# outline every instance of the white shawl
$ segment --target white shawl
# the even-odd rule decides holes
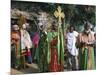
[[[78,54],[78,50],[75,45],[76,41],[76,37],[78,36],[78,32],[74,31],[72,33],[68,32],[67,35],[67,48],[70,53],[74,56],[77,56]]]
[[[27,48],[31,48],[32,47],[32,43],[29,33],[25,30],[21,30],[21,49],[25,49],[27,46]]]

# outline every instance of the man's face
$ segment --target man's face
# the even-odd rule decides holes
[[[91,31],[90,26],[91,25],[86,25],[85,30],[86,33],[89,33]]]
[[[73,32],[74,31],[74,27],[70,27],[70,32]]]
[[[88,24],[86,27],[86,30],[89,30],[90,28],[90,26]]]
[[[55,26],[53,24],[52,26],[52,30],[55,30]]]
[[[40,28],[40,30],[43,30],[43,25],[41,25]]]

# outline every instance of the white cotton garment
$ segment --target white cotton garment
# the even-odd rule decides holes
[[[21,30],[21,49],[25,49],[27,47],[28,48],[32,48],[32,43],[29,33],[25,30]]]
[[[68,32],[66,37],[67,39],[67,48],[71,55],[76,56],[78,55],[78,50],[75,45],[76,41],[76,37],[78,36],[78,32],[74,31],[72,32]]]

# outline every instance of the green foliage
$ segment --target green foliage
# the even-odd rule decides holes
[[[84,21],[88,21],[94,25],[95,27],[96,23],[96,6],[86,5],[82,5],[68,4],[61,4],[49,3],[35,2],[23,2],[19,1],[21,2],[16,1],[12,1],[12,8],[16,8],[24,11],[30,12],[34,12],[38,14],[39,11],[43,11],[48,13],[49,14],[53,17],[54,17],[54,12],[57,8],[59,4],[60,5],[62,9],[65,14],[65,25],[71,25],[75,25],[75,26],[80,28],[80,26],[84,24]],[[64,26],[66,27],[68,26]]]
[[[94,25],[95,27],[96,22],[95,24],[96,20],[96,13],[95,15],[96,11],[96,7],[95,6],[81,5],[66,4],[57,4],[48,3],[48,5],[44,4],[46,5],[44,5],[45,9],[43,7],[44,11],[46,11],[51,14],[52,14],[53,17],[53,14],[56,9],[58,5],[60,5],[63,10],[63,11],[65,14],[65,22],[69,24],[70,26],[70,24],[73,25],[77,26],[77,27],[84,24],[84,21],[88,21]],[[42,7],[44,6],[39,6]]]

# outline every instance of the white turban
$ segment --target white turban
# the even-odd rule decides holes
[[[13,29],[15,30],[19,30],[19,26],[17,25],[13,25]]]

